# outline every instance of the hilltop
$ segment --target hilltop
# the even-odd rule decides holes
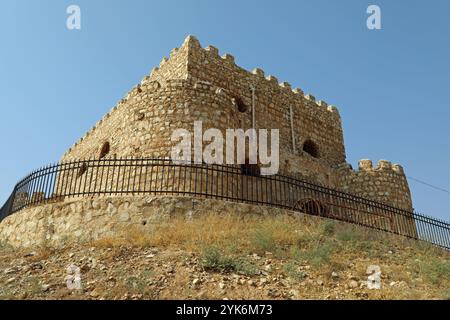
[[[131,229],[114,237],[87,243],[68,244],[60,248],[40,247],[17,250],[3,244],[0,250],[0,299],[7,299],[450,299],[450,253],[446,251],[424,243],[360,227],[315,217],[283,215],[266,217],[221,215],[212,214],[193,219],[174,218],[154,228],[152,234],[145,234],[137,229]],[[69,290],[66,285],[67,268],[70,264],[80,267],[82,288],[78,290]],[[381,290],[367,289],[367,268],[371,265],[378,265],[381,270]]]

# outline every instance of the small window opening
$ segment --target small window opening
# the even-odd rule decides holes
[[[236,107],[239,112],[244,113],[248,110],[248,108],[243,102],[241,98],[236,97],[233,99],[233,103]]]
[[[86,171],[87,171],[88,167],[86,163],[82,163],[81,167],[80,167],[78,172],[77,174],[77,178],[81,177]]]
[[[241,164],[241,174],[248,176],[260,176],[261,172],[260,173],[260,168],[258,164],[249,164],[247,159],[246,164]]]
[[[100,156],[99,158],[101,159],[105,157],[110,151],[110,146],[109,142],[105,142],[102,147],[100,152]]]
[[[312,141],[311,140],[307,140],[303,145],[303,151],[315,158],[319,158],[319,154],[317,145]]]

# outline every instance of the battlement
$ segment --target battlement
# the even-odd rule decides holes
[[[358,162],[358,170],[353,170],[350,164],[342,164],[337,167],[339,184],[339,188],[351,193],[358,194],[364,197],[380,202],[388,204],[410,211],[412,210],[412,204],[411,197],[405,173],[402,166],[398,164],[393,164],[389,161],[380,159],[374,167],[372,160],[367,159],[363,159]]]
[[[386,160],[379,160],[376,166],[374,168],[372,161],[368,159],[363,159],[358,162],[358,164],[359,170],[367,172],[368,171],[392,171],[398,174],[404,174],[404,171],[402,166],[398,164],[392,164],[390,161]]]
[[[356,174],[356,173],[381,172],[391,172],[396,173],[400,175],[404,175],[403,167],[399,164],[393,164],[387,160],[379,160],[374,167],[372,160],[368,159],[362,159],[358,161],[358,169],[354,171],[351,165],[347,163],[343,163],[335,167],[337,170],[346,171],[350,171]]]

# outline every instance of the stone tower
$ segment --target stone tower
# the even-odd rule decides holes
[[[180,127],[191,131],[194,121],[203,121],[203,129],[217,128],[223,131],[229,128],[260,128],[280,130],[280,174],[294,176],[412,212],[412,202],[407,180],[400,165],[381,159],[375,167],[370,160],[361,160],[357,172],[347,164],[340,116],[337,108],[322,101],[317,101],[313,95],[305,94],[300,88],[292,89],[288,82],[279,83],[275,76],[265,76],[263,70],[257,68],[250,72],[236,65],[233,56],[229,54],[219,55],[218,49],[212,46],[202,48],[196,37],[188,36],[180,48],[172,49],[169,58],[163,58],[159,66],[155,68],[88,132],[63,155],[61,161],[108,157],[136,157],[169,158],[172,146],[171,133]]]

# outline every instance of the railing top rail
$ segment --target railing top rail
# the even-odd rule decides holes
[[[140,158],[126,157],[124,158],[114,158],[92,159],[71,160],[66,162],[62,162],[39,168],[23,178],[22,181],[25,180],[31,176],[41,173],[50,168],[61,168],[68,165],[77,165],[87,163],[91,163],[99,165],[107,163],[115,165],[133,166],[134,165],[143,165],[141,164],[130,164],[127,162],[139,161],[156,162],[156,164],[162,164],[174,166],[190,166],[199,168],[214,169],[214,167],[234,170],[237,174],[241,169],[235,165],[223,164],[217,164],[195,163],[178,161],[176,162],[170,159],[164,158],[156,158],[146,157]],[[291,182],[303,184],[306,187],[313,189],[321,189],[320,192],[333,192],[338,195],[355,200],[364,202],[368,204],[389,210],[411,214],[412,212],[380,202],[369,199],[317,183],[313,183],[299,178],[281,174],[270,176],[259,176],[263,179],[275,180],[284,179]]]

